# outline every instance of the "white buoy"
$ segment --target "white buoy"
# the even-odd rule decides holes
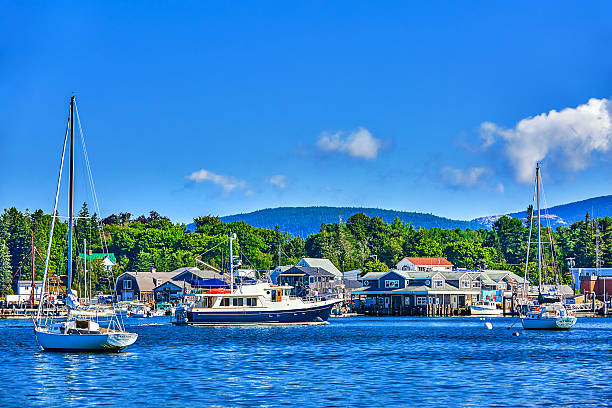
[[[485,324],[485,328],[489,330],[493,329],[492,328],[492,326],[491,322],[486,322]]]
[[[519,336],[519,332],[515,332],[514,331],[513,336],[517,336],[518,337]]]

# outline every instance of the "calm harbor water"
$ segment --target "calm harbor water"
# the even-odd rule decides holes
[[[247,406],[266,406],[297,405],[305,407],[362,406],[604,406],[612,404],[612,356],[611,351],[612,319],[580,318],[575,328],[568,332],[531,332],[519,330],[520,322],[508,330],[514,319],[493,318],[493,330],[485,330],[483,321],[477,318],[332,318],[330,325],[314,327],[221,328],[201,327],[176,327],[169,324],[169,318],[127,319],[129,328],[140,335],[138,342],[124,353],[108,354],[51,353],[38,351],[29,320],[0,320],[0,406],[62,406],[66,407],[138,405],[142,407]],[[511,336],[518,329],[520,336]]]

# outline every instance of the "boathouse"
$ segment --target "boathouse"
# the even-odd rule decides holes
[[[333,293],[336,287],[334,274],[322,268],[314,267],[294,266],[283,272],[278,274],[278,285],[288,285],[292,286],[291,295],[302,297],[322,296]]]

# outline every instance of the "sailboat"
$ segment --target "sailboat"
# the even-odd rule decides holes
[[[41,297],[38,307],[34,331],[38,344],[43,350],[52,351],[120,351],[133,344],[139,336],[135,333],[127,332],[118,318],[114,317],[102,327],[99,322],[70,314],[66,320],[57,322],[44,315],[43,308],[44,303],[49,300],[49,296],[45,293],[47,278],[49,270],[49,261],[54,228],[57,216],[57,210],[60,187],[68,134],[70,134],[69,212],[68,223],[69,227],[68,242],[66,305],[70,311],[79,310],[77,298],[71,288],[72,272],[72,267],[74,215],[74,147],[75,97],[71,96],[69,119],[64,140],[53,213],[43,275]]]
[[[537,256],[538,272],[538,302],[530,306],[526,314],[521,319],[524,329],[556,330],[567,330],[575,325],[577,318],[569,314],[565,306],[559,298],[546,297],[542,290],[542,268],[541,223],[540,194],[541,181],[540,180],[540,163],[536,164],[536,178],[535,185],[537,201],[538,254]],[[526,266],[528,263],[529,251],[527,251],[527,257]],[[531,228],[529,238],[531,237]]]

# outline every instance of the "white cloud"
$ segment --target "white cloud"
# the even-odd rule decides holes
[[[209,182],[219,186],[223,189],[224,192],[229,193],[236,189],[243,190],[246,186],[246,182],[235,178],[231,176],[222,175],[214,173],[205,169],[201,169],[193,173],[186,177],[193,181],[198,183],[203,182]]]
[[[382,145],[382,141],[380,139],[373,137],[371,133],[363,127],[359,127],[358,129],[345,135],[345,132],[340,131],[333,133],[325,132],[321,133],[317,142],[317,146],[321,149],[328,152],[342,152],[356,158],[368,159],[373,159],[377,157]]]
[[[476,167],[465,169],[459,169],[451,167],[445,167],[440,170],[441,179],[443,183],[452,187],[474,187],[480,184],[482,180],[482,176],[486,173],[486,169],[481,167]]]
[[[605,153],[612,149],[612,107],[608,99],[598,99],[592,98],[587,103],[574,108],[567,108],[560,111],[555,110],[522,120],[513,128],[505,129],[491,122],[482,123],[480,129],[484,147],[489,147],[499,140],[506,155],[515,172],[518,181],[528,183],[533,181],[536,162],[545,158],[562,168],[569,171],[577,171],[585,169],[592,161],[591,155],[596,152]]]
[[[503,183],[498,183],[496,187],[496,191],[501,194],[503,194],[505,191],[505,187]]]
[[[277,187],[282,190],[286,188],[287,186],[286,176],[278,174],[273,176],[269,177],[267,181],[271,184]]]

